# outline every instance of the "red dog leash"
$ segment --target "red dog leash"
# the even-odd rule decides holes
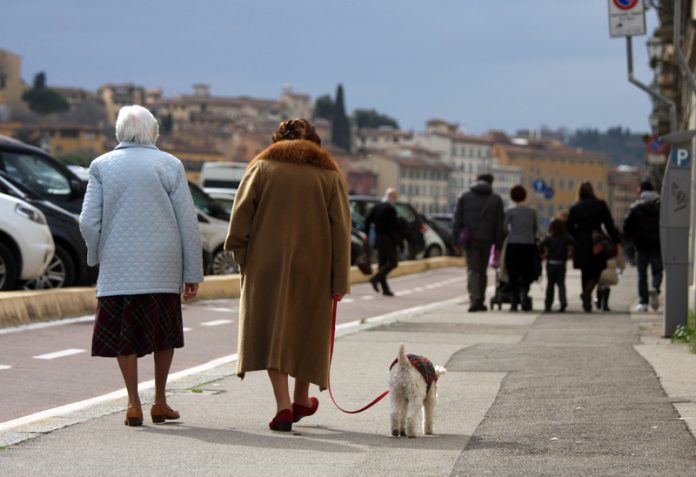
[[[386,390],[368,404],[357,410],[347,410],[341,407],[336,401],[333,394],[331,386],[331,378],[330,380],[331,373],[329,368],[328,386],[329,393],[332,401],[337,408],[345,413],[352,414],[356,414],[365,411],[383,399],[390,391]],[[334,348],[337,307],[337,302],[334,298],[332,306],[332,325],[331,340],[330,363],[330,367],[332,361]]]

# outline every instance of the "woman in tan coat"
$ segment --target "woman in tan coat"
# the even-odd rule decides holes
[[[321,390],[327,388],[330,359],[332,298],[339,300],[349,291],[351,217],[345,184],[338,166],[328,153],[320,147],[321,142],[312,125],[303,118],[282,122],[273,136],[273,144],[250,162],[235,198],[225,249],[232,251],[242,274],[237,374],[242,378],[247,371],[267,370],[277,403],[277,414],[268,426],[274,430],[291,431],[292,423],[317,412],[318,400],[308,395],[309,383],[317,384]],[[294,396],[291,402],[288,384],[288,375],[295,378]]]

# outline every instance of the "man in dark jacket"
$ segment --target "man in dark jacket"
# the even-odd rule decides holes
[[[659,294],[663,269],[661,255],[659,231],[660,205],[658,195],[649,181],[642,181],[639,188],[640,198],[632,204],[625,218],[623,231],[626,240],[632,241],[636,249],[638,273],[639,277],[638,284],[638,289],[640,301],[636,311],[648,311],[648,303],[656,311],[659,307]],[[648,291],[647,269],[649,264],[651,269],[652,281],[652,288]]]
[[[469,191],[463,193],[458,200],[454,216],[453,231],[454,246],[463,248],[467,264],[467,284],[470,301],[469,311],[485,311],[485,292],[487,284],[487,269],[491,247],[494,243],[498,252],[501,248],[504,234],[503,230],[504,210],[502,198],[492,190],[493,176],[489,174],[481,174],[471,186]],[[459,239],[467,235],[469,239],[464,243]]]
[[[383,201],[372,208],[365,219],[365,233],[369,234],[371,224],[375,224],[376,244],[378,255],[379,269],[369,281],[376,292],[380,292],[378,284],[382,287],[382,294],[386,296],[394,296],[387,283],[387,276],[398,264],[398,256],[397,247],[401,239],[400,230],[395,204],[399,194],[392,187],[386,191]]]

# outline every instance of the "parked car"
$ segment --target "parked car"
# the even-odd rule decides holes
[[[53,258],[44,273],[39,277],[24,283],[24,288],[33,289],[56,288],[78,285],[88,285],[96,282],[97,272],[97,267],[88,267],[87,262],[87,250],[79,228],[79,216],[57,206],[29,188],[18,182],[5,173],[0,172],[0,192],[4,193],[25,201],[43,212],[47,220],[55,245],[55,252]]]
[[[210,197],[220,204],[221,204],[228,216],[231,215],[232,208],[236,194],[236,189],[218,188],[204,188],[203,191]]]
[[[0,170],[56,205],[73,213],[79,214],[86,189],[85,183],[64,164],[38,148],[5,136],[0,136]]]
[[[195,184],[189,181],[188,183],[194,204],[198,210],[202,211],[206,215],[222,221],[229,222],[230,216],[230,212],[227,212],[222,204],[210,196],[201,188]]]
[[[22,200],[12,196],[0,193],[0,290],[10,290],[14,288],[18,280],[32,280],[43,274],[52,259],[55,248],[51,233],[44,215],[40,210]]]
[[[201,169],[200,176],[200,185],[204,188],[224,188],[237,190],[246,170],[248,163],[244,162],[221,162],[213,161],[204,163]]]
[[[216,218],[208,215],[199,209],[198,214],[199,229],[202,239],[202,243],[204,250],[204,273],[211,275],[219,275],[239,273],[239,268],[233,257],[232,253],[224,250],[224,244],[228,231],[228,222]]]
[[[398,201],[395,205],[398,217],[404,225],[404,235],[405,237],[401,255],[404,259],[413,259],[426,250],[426,243],[424,235],[426,232],[426,226],[414,208],[406,202]],[[382,199],[377,197],[369,196],[358,196],[350,195],[349,200],[351,210],[358,213],[362,217],[366,217],[374,205],[380,203]]]
[[[443,216],[447,214],[426,214],[423,218],[427,225],[437,233],[443,242],[445,247],[446,253],[451,256],[457,255],[454,249],[452,239],[452,225],[453,223],[451,214],[449,214],[449,220]]]

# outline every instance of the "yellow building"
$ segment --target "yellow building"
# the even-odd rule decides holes
[[[68,154],[72,154],[89,157],[96,157],[106,152],[105,145],[105,138],[103,132],[100,128],[78,124],[61,123],[59,124],[45,124],[26,126],[31,130],[38,135],[41,146],[52,155],[56,156]]]
[[[608,157],[578,149],[562,146],[556,143],[547,141],[517,141],[513,139],[511,142],[495,142],[493,149],[493,160],[502,165],[519,167],[521,171],[521,184],[528,190],[528,205],[536,209],[540,220],[544,224],[560,212],[568,210],[577,200],[577,191],[581,182],[588,181],[593,185],[596,196],[606,200],[608,196]],[[535,192],[534,183],[542,184],[546,192]]]
[[[4,105],[10,109],[18,108],[23,106],[21,97],[26,87],[22,81],[21,76],[21,58],[17,55],[7,50],[0,49],[0,106]]]
[[[205,145],[185,144],[181,143],[160,141],[158,145],[159,148],[177,157],[184,165],[188,179],[197,184],[201,169],[204,162],[219,162],[225,160],[224,154],[217,149],[211,146]]]
[[[131,83],[126,83],[122,84],[106,84],[101,86],[97,92],[97,96],[101,98],[105,106],[108,120],[110,125],[114,125],[119,111],[122,107],[135,104],[145,106],[146,102],[146,93],[145,88]]]

